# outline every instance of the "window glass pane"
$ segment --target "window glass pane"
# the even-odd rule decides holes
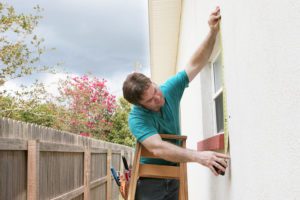
[[[224,130],[224,124],[223,107],[223,93],[220,93],[220,94],[215,100],[216,116],[217,130],[218,134],[219,132],[223,132]]]
[[[216,60],[213,64],[214,81],[215,92],[217,92],[222,86],[222,66],[221,57],[221,53],[220,53]]]

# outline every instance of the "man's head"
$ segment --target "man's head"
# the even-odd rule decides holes
[[[125,99],[129,102],[133,104],[142,106],[146,108],[147,109],[154,111],[159,111],[162,106],[164,105],[165,101],[161,91],[158,86],[154,83],[147,77],[144,75],[140,73],[134,72],[136,73],[129,74],[123,84],[123,95]]]

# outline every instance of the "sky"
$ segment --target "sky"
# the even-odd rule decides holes
[[[136,63],[140,63],[142,67],[138,70],[150,76],[148,21],[148,0],[25,0],[10,0],[6,3],[13,6],[18,13],[34,13],[33,7],[39,5],[43,10],[41,14],[43,16],[36,30],[37,34],[45,39],[44,45],[48,48],[55,48],[55,50],[46,52],[43,56],[41,62],[51,66],[59,62],[63,63],[62,66],[70,75],[82,75],[91,72],[94,76],[108,80],[108,89],[115,95],[122,96],[122,84],[127,74],[135,70]],[[42,73],[6,82],[4,87],[9,90],[14,90],[18,88],[20,84],[28,85],[36,79],[40,80],[46,85],[49,92],[55,93],[57,79],[66,77],[65,73],[51,74]]]

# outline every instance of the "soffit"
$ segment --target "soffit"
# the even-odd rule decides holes
[[[176,67],[180,26],[181,8],[182,0],[148,0],[149,12],[149,26],[150,48],[150,55],[151,77],[153,81],[159,84],[163,82],[171,75],[176,74]]]

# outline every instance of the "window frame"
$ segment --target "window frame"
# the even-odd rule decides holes
[[[225,133],[224,132],[225,125],[223,121],[223,128],[224,129],[218,132],[217,129],[217,122],[216,103],[216,99],[222,94],[224,99],[223,86],[223,73],[221,73],[221,80],[222,84],[220,88],[215,93],[215,81],[214,66],[214,62],[215,64],[218,59],[220,55],[221,57],[221,50],[222,49],[218,50],[214,57],[212,58],[210,63],[211,73],[211,82],[212,88],[211,86],[212,101],[213,107],[212,105],[213,113],[213,135],[217,135]],[[224,105],[222,101],[223,113],[223,119],[224,121]],[[223,64],[222,57],[221,58],[221,67],[223,67]]]

